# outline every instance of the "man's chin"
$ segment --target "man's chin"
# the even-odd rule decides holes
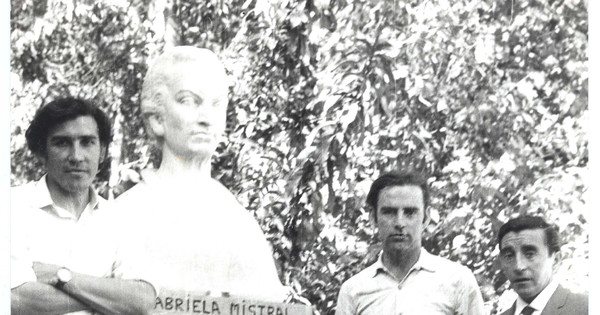
[[[384,248],[389,251],[400,252],[404,252],[411,251],[413,248],[412,243],[407,241],[408,240],[398,241],[392,241],[388,240],[386,243]]]
[[[48,181],[49,186],[53,186],[62,190],[70,192],[77,192],[82,190],[87,189],[92,185],[93,179],[88,173],[80,172],[76,172],[72,173],[67,173],[61,176],[54,176],[52,181]]]
[[[74,183],[70,183],[64,187],[64,190],[74,193],[80,192],[88,190],[92,183],[88,184],[81,183],[81,184]]]
[[[535,292],[535,288],[531,286],[522,285],[518,286],[513,285],[513,288],[518,295],[524,300],[528,302],[529,302],[540,292]]]

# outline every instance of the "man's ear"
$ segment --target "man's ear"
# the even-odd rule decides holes
[[[429,209],[424,209],[424,215],[423,224],[423,228],[426,229],[426,228],[429,224],[431,222],[431,218],[430,214]]]
[[[560,252],[556,252],[552,254],[553,258],[553,272],[555,275],[560,268],[562,264],[562,256]]]
[[[373,208],[374,209],[371,209],[369,216],[370,222],[373,227],[376,227],[377,221],[377,209]]]
[[[43,151],[41,151],[36,154],[35,155],[38,160],[46,167],[47,163],[47,154],[44,149]]]
[[[100,153],[99,160],[99,164],[103,163],[108,157],[107,154],[107,146],[103,144],[101,144],[100,147]]]

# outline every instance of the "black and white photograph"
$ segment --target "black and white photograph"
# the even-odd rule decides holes
[[[594,120],[590,112],[590,30],[590,0],[9,0],[7,28],[6,142],[7,157],[5,235],[7,246],[7,311],[14,315],[55,314],[367,315],[372,314],[431,315],[589,315],[591,236],[593,229],[594,174],[590,156]]]

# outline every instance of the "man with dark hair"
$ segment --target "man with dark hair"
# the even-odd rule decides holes
[[[382,253],[376,262],[345,282],[340,289],[336,311],[337,315],[362,314],[450,314],[475,315],[484,314],[483,300],[475,278],[469,269],[457,263],[428,253],[421,245],[422,234],[429,221],[429,190],[426,179],[419,174],[408,172],[383,174],[372,185],[366,201],[371,207],[371,222],[377,229],[378,236],[383,245]]]
[[[584,315],[588,313],[588,299],[587,294],[578,294],[571,292],[565,288],[553,277],[555,264],[559,258],[560,244],[558,236],[558,230],[540,217],[530,216],[523,216],[508,221],[499,229],[498,238],[500,253],[499,259],[501,269],[510,282],[512,288],[519,294],[517,299],[510,309],[506,310],[502,315],[539,315],[572,314]]]
[[[26,132],[26,136],[28,147],[33,153],[40,157],[45,155],[47,147],[46,143],[49,130],[55,126],[82,116],[89,116],[94,120],[97,126],[97,136],[104,154],[103,158],[106,157],[106,150],[112,139],[111,125],[110,121],[104,112],[90,102],[85,100],[73,98],[62,98],[49,103],[38,110]]]
[[[11,189],[11,309],[13,314],[90,314],[97,311],[106,314],[145,314],[154,304],[154,290],[148,282],[110,278],[115,257],[117,240],[107,230],[108,221],[102,200],[91,186],[100,163],[104,158],[111,139],[110,122],[104,113],[88,101],[72,98],[62,98],[49,103],[38,110],[26,133],[29,148],[45,164],[46,174],[38,181]]]

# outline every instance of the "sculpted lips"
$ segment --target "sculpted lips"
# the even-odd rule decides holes
[[[210,128],[199,128],[201,129],[196,129],[191,131],[191,134],[194,135],[212,136],[212,132],[211,132]]]
[[[207,136],[205,137],[211,136],[211,133],[204,131],[195,131],[197,132],[192,132],[192,135],[203,136]]]
[[[209,141],[215,138],[214,134],[208,130],[195,130],[191,132],[191,135],[192,137],[202,141]]]

